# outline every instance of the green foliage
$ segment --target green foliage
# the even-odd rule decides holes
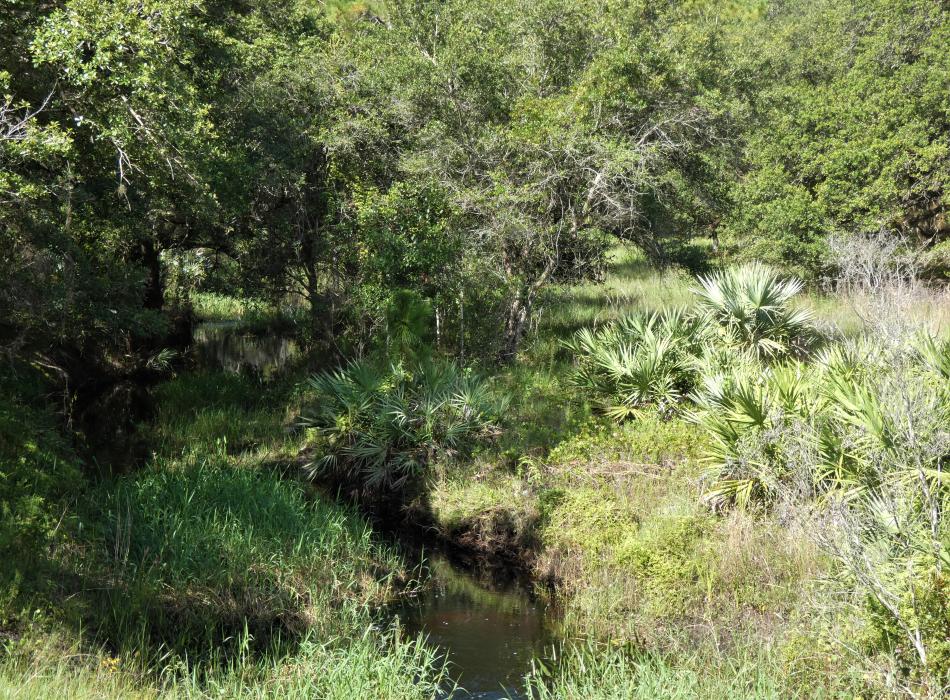
[[[423,359],[430,351],[431,345],[430,330],[432,326],[432,310],[430,302],[411,290],[398,290],[393,296],[386,314],[387,353],[398,360]]]
[[[714,438],[707,457],[718,477],[709,495],[714,501],[725,497],[747,504],[753,497],[766,499],[783,480],[783,465],[800,460],[799,451],[808,451],[812,487],[821,493],[829,489],[864,490],[878,486],[883,478],[912,478],[916,472],[941,485],[939,448],[921,461],[920,444],[908,444],[899,425],[903,420],[888,393],[891,382],[915,384],[917,399],[931,413],[917,426],[920,433],[913,438],[925,441],[926,430],[939,432],[948,415],[942,368],[942,342],[924,334],[914,347],[904,347],[896,367],[870,346],[859,346],[852,357],[836,347],[823,354],[814,366],[797,363],[764,368],[752,362],[731,374],[708,374],[693,398],[700,410],[690,415]]]
[[[767,266],[757,263],[752,263],[699,278],[699,286],[696,290],[699,309],[710,317],[727,335],[729,339],[741,348],[750,350],[763,358],[800,352],[809,340],[811,314],[805,309],[791,307],[790,301],[802,290],[803,283],[796,279],[785,279]]]
[[[188,664],[187,659],[170,659],[163,669],[145,666],[137,659],[111,655],[105,648],[91,653],[86,646],[48,644],[36,649],[22,649],[11,643],[0,654],[0,696],[14,700],[56,700],[66,697],[77,700],[99,700],[106,698],[149,700],[159,697],[174,700],[309,700],[316,697],[331,700],[348,700],[354,697],[371,697],[386,700],[424,700],[434,696],[443,672],[435,652],[419,640],[402,640],[392,633],[381,636],[363,634],[357,617],[345,632],[352,640],[344,645],[333,639],[307,639],[292,653],[259,658],[244,652],[207,669]]]
[[[702,384],[693,397],[698,409],[689,415],[711,438],[705,457],[714,481],[707,492],[707,498],[714,503],[733,501],[744,507],[755,501],[768,500],[775,497],[775,488],[784,476],[782,460],[770,432],[780,426],[792,430],[796,419],[801,419],[815,404],[809,401],[806,369],[800,364],[778,365],[762,370],[752,363],[729,374],[704,375]]]
[[[22,377],[0,376],[1,395],[0,404],[0,553],[5,564],[0,573],[0,622],[6,622],[21,612],[20,606],[29,605],[30,594],[38,588],[44,588],[52,565],[50,551],[58,545],[71,525],[71,506],[76,492],[82,483],[81,462],[69,441],[63,437],[54,412],[37,396],[25,399],[38,390]]]
[[[610,554],[613,548],[637,528],[636,514],[631,512],[616,501],[605,497],[601,489],[588,487],[567,490],[554,499],[548,496],[548,505],[542,537],[546,546],[557,551],[568,553],[580,552],[591,561]]]
[[[754,75],[758,88],[753,99],[759,119],[751,121],[744,149],[750,172],[734,185],[734,205],[725,223],[725,237],[739,256],[786,266],[812,278],[829,268],[824,239],[834,231],[873,233],[884,227],[907,235],[920,242],[938,242],[947,235],[940,222],[947,205],[945,183],[950,172],[950,144],[945,102],[948,57],[945,48],[950,32],[946,5],[928,0],[872,0],[848,4],[827,0],[780,4],[744,27],[737,48],[739,69]]]
[[[595,331],[583,329],[564,345],[576,356],[578,364],[573,379],[578,386],[604,401],[604,413],[619,421],[636,415],[638,409],[652,404],[662,411],[669,411],[691,389],[693,378],[692,363],[703,327],[680,310],[645,316],[630,316]]]
[[[726,700],[736,699],[770,699],[783,697],[777,680],[770,675],[769,660],[752,658],[719,668],[710,668],[709,662],[701,657],[672,659],[668,660],[661,657],[632,655],[626,649],[604,648],[592,644],[587,647],[580,645],[569,648],[554,672],[539,664],[528,680],[532,700],[615,700],[665,698],[680,700],[698,697]]]
[[[704,442],[696,436],[692,425],[681,418],[667,418],[654,411],[643,411],[637,420],[618,425],[612,422],[588,422],[576,434],[565,438],[550,450],[545,460],[557,464],[584,464],[588,465],[612,461],[646,463],[668,465],[688,463],[698,456]]]
[[[755,263],[699,278],[700,286],[694,290],[696,309],[674,309],[647,315],[635,314],[607,324],[598,330],[582,329],[565,345],[575,357],[574,382],[601,403],[605,413],[619,421],[636,416],[643,406],[652,405],[669,414],[702,382],[708,384],[704,396],[716,396],[723,392],[721,373],[759,358],[770,359],[803,353],[816,337],[809,312],[790,304],[803,285],[798,279],[783,280],[769,268]],[[733,399],[747,412],[755,408],[756,398],[740,387]],[[785,370],[777,369],[774,375],[783,381],[791,379]],[[794,383],[782,387],[783,393],[798,391]],[[764,415],[748,416],[761,425]]]
[[[317,394],[315,405],[303,413],[300,424],[315,431],[313,471],[328,470],[342,475],[356,486],[374,491],[412,487],[424,480],[435,462],[467,455],[479,444],[497,434],[502,407],[492,393],[488,382],[448,361],[428,359],[407,369],[398,364],[383,369],[369,362],[353,363],[345,368],[316,375],[309,380],[309,385]]]
[[[0,644],[0,696],[9,697],[339,698],[356,695],[397,700],[432,697],[444,671],[433,649],[420,640],[401,639],[398,630],[377,630],[367,607],[388,600],[405,574],[404,561],[373,538],[368,523],[355,512],[310,493],[285,470],[294,453],[274,458],[288,440],[275,402],[287,399],[278,386],[266,387],[233,374],[181,375],[156,388],[156,421],[142,429],[155,453],[144,470],[91,483],[79,475],[75,456],[42,401],[8,400],[0,406],[2,514],[0,525],[5,566],[0,582],[0,619],[7,633]],[[222,413],[230,416],[230,428],[241,438],[225,448],[210,427]],[[41,390],[27,384],[23,375],[14,384],[4,380],[5,396],[41,394]],[[249,442],[249,427],[258,426]]]
[[[323,501],[308,503],[301,487],[255,470],[227,467],[220,458],[173,470],[157,468],[107,487],[91,499],[102,510],[92,518],[102,526],[100,551],[115,552],[116,573],[124,584],[110,590],[103,604],[108,615],[100,632],[107,639],[132,639],[142,632],[181,652],[200,653],[219,644],[234,643],[243,626],[262,645],[277,634],[294,635],[306,630],[308,609],[330,593],[321,583],[342,576],[356,586],[362,563],[372,548],[367,525]],[[373,590],[352,589],[351,595],[373,595]]]

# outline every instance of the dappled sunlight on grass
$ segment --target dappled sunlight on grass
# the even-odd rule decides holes
[[[583,327],[598,325],[637,311],[651,312],[687,304],[691,301],[690,288],[693,283],[689,274],[677,268],[658,269],[634,246],[617,246],[610,251],[606,273],[602,282],[559,287],[551,291],[541,306],[537,335],[564,338]]]

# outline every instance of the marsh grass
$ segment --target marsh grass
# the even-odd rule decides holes
[[[418,700],[435,697],[445,664],[421,639],[403,640],[396,632],[378,633],[369,627],[356,625],[351,629],[341,629],[339,638],[304,640],[293,653],[243,655],[200,666],[183,657],[164,656],[157,668],[81,644],[48,643],[28,650],[6,644],[0,658],[0,700],[101,700],[107,698],[189,700],[347,700],[354,698],[378,698],[386,700]]]
[[[581,328],[598,326],[634,313],[652,313],[691,305],[694,300],[695,276],[678,267],[656,268],[636,247],[619,245],[610,250],[604,278],[599,282],[557,287],[551,290],[544,302],[534,326],[534,346],[525,351],[532,358],[536,352],[546,358],[554,349],[554,341],[568,337]],[[868,320],[866,299],[858,290],[826,292],[820,284],[807,289],[793,301],[792,307],[809,310],[822,328],[836,328],[841,335],[852,336],[863,330]],[[909,306],[916,319],[934,328],[950,328],[950,298],[945,290],[937,288],[920,293]]]
[[[261,450],[289,458],[295,453],[292,434],[287,429],[292,421],[293,409],[290,405],[294,384],[290,379],[267,383],[254,376],[222,371],[208,371],[186,375],[159,386],[155,389],[156,419],[142,428],[148,435],[148,441],[154,453],[166,457],[181,457],[189,452],[201,456],[209,451],[223,450],[232,455],[238,456]]]
[[[210,292],[192,292],[190,299],[195,316],[201,321],[224,321],[241,319],[252,306],[250,302],[236,297]]]
[[[264,385],[251,378],[221,373],[184,374],[157,389],[154,421],[141,430],[155,450],[146,467],[132,474],[108,478],[78,494],[69,519],[74,526],[58,539],[50,557],[53,580],[45,590],[35,589],[20,596],[20,609],[3,609],[8,622],[0,647],[0,698],[312,698],[430,698],[445,672],[433,649],[420,640],[403,639],[398,629],[379,629],[371,612],[408,585],[410,574],[397,552],[377,541],[363,516],[317,494],[294,478],[295,437],[285,430],[285,410],[294,400],[293,381]]]
[[[749,651],[720,665],[710,665],[709,660],[698,656],[679,659],[675,665],[659,656],[636,655],[622,649],[584,645],[570,648],[559,663],[556,671],[550,676],[538,667],[528,680],[532,700],[651,700],[658,697],[667,700],[691,700],[695,698],[714,700],[762,700],[786,697],[773,676],[770,659]]]

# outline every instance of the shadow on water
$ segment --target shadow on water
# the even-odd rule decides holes
[[[442,553],[428,551],[422,566],[423,585],[419,592],[387,610],[387,615],[397,618],[406,635],[413,637],[421,634],[442,650],[456,688],[447,688],[440,698],[455,700],[468,698],[491,699],[528,697],[524,690],[524,677],[531,669],[533,660],[538,659],[549,665],[559,644],[559,617],[554,607],[532,593],[527,584],[510,572],[495,570],[480,573],[472,570]]]
[[[242,332],[237,321],[204,322],[196,326],[193,331],[192,352],[198,366],[219,369],[232,372],[254,374],[266,380],[272,378],[299,354],[299,349],[295,340],[276,334],[259,335]]]
[[[407,637],[426,636],[430,644],[440,649],[449,665],[451,682],[440,696],[440,700],[527,698],[523,681],[537,658],[549,668],[560,646],[559,617],[555,607],[533,593],[527,581],[511,568],[486,568],[464,561],[438,549],[421,548],[423,544],[410,535],[389,531],[389,535],[407,555],[407,560],[419,562],[422,585],[415,594],[379,611],[378,623],[386,626],[397,621]],[[254,335],[243,333],[235,322],[207,322],[194,329],[192,352],[197,366],[256,375],[266,380],[275,376],[298,356],[298,348],[294,340],[278,335]]]

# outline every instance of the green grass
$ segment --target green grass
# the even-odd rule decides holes
[[[692,305],[694,298],[691,289],[697,285],[694,276],[680,268],[656,269],[639,250],[631,246],[618,245],[609,252],[606,274],[601,282],[558,287],[551,290],[542,304],[541,315],[532,344],[525,352],[535,363],[537,357],[549,358],[559,340],[584,327],[599,325],[635,312],[649,313],[666,309]],[[826,293],[817,288],[809,288],[793,304],[811,310],[819,325],[826,328],[836,328],[842,335],[856,336],[865,326],[860,298]],[[924,295],[913,303],[914,314],[923,322],[936,328],[950,328],[950,305],[945,294]]]
[[[690,291],[693,281],[689,273],[677,268],[656,269],[639,250],[631,246],[616,246],[609,252],[607,270],[601,282],[562,286],[551,289],[540,304],[540,317],[535,334],[525,351],[533,365],[558,355],[558,343],[580,329],[602,324],[637,311],[651,312],[689,304],[692,299]]]
[[[225,321],[242,319],[251,305],[245,300],[236,297],[210,292],[193,292],[190,297],[195,316],[202,321]]]
[[[65,499],[47,484],[39,490],[53,500],[43,510],[66,518],[44,520],[36,527],[58,531],[58,536],[29,539],[46,550],[46,586],[22,576],[0,590],[4,625],[0,641],[0,698],[100,698],[123,697],[215,698],[431,698],[444,672],[432,649],[419,640],[402,640],[398,630],[377,629],[372,611],[395,596],[409,580],[408,568],[394,550],[377,542],[363,516],[314,493],[297,479],[288,459],[296,454],[295,437],[285,430],[293,382],[265,386],[234,374],[186,374],[157,388],[155,421],[142,429],[154,450],[148,464],[130,475],[107,478],[97,484],[72,484],[78,490]],[[30,455],[29,439],[16,452]]]
[[[348,700],[352,698],[381,698],[387,700],[415,700],[434,697],[441,667],[432,650],[419,640],[400,640],[398,636],[373,633],[367,628],[354,628],[346,631],[347,639],[309,639],[301,643],[294,653],[277,656],[243,655],[206,668],[198,667],[181,658],[166,658],[160,671],[103,651],[92,651],[81,645],[66,647],[52,645],[28,650],[5,646],[0,664],[0,700],[100,700],[106,698],[189,700]]]
[[[260,334],[278,333],[284,335],[295,335],[304,339],[309,339],[313,330],[310,325],[312,321],[305,307],[299,304],[281,305],[258,299],[247,299],[211,292],[193,292],[189,297],[196,319],[200,322],[235,322],[243,333]]]
[[[619,426],[598,417],[584,395],[569,383],[571,359],[560,343],[569,333],[637,311],[657,311],[691,302],[693,278],[676,270],[655,271],[635,250],[617,248],[604,282],[555,289],[545,301],[540,322],[521,353],[521,361],[496,379],[513,396],[505,437],[468,469],[446,473],[434,482],[428,496],[437,522],[446,533],[487,552],[522,547],[533,550],[533,570],[538,579],[558,581],[566,635],[652,650],[657,656],[643,658],[621,653],[572,653],[554,677],[534,678],[538,698],[723,697],[783,697],[803,691],[831,694],[859,687],[839,650],[813,642],[806,650],[801,643],[824,633],[810,605],[809,586],[826,574],[828,564],[803,534],[768,517],[747,513],[715,514],[701,501],[705,433],[682,418],[663,418],[649,413]],[[845,305],[815,294],[806,300],[822,318],[846,317]]]
[[[568,650],[552,677],[539,670],[529,679],[533,700],[652,700],[656,698],[667,700],[691,700],[695,698],[714,700],[763,700],[787,697],[772,675],[769,659],[752,657],[732,659],[721,667],[711,666],[703,658],[679,658],[675,664],[656,656],[638,656],[616,649],[580,646]]]

